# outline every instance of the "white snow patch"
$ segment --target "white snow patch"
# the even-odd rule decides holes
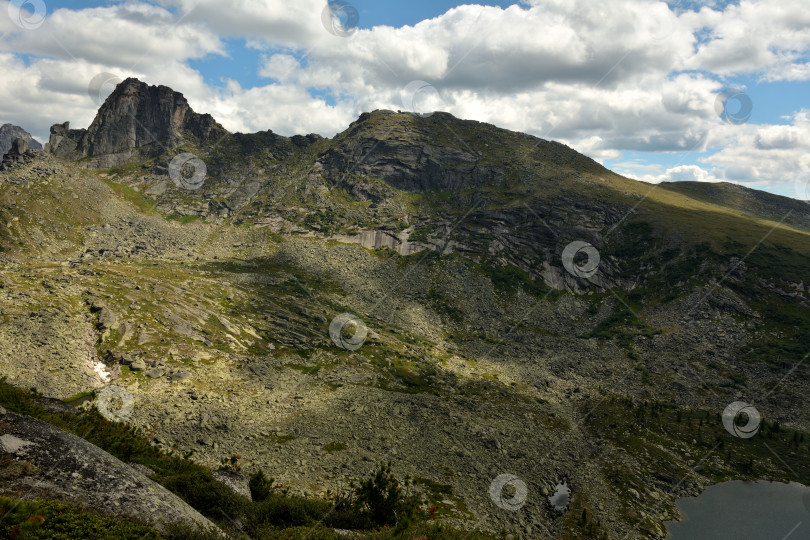
[[[94,363],[94,369],[93,367],[94,372],[98,375],[102,382],[107,383],[111,381],[111,373],[107,369],[106,365],[102,362]]]

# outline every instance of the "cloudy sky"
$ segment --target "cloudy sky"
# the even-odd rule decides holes
[[[382,108],[423,112],[434,109],[563,142],[627,176],[653,182],[668,180],[729,181],[794,197],[807,198],[810,175],[810,9],[804,0],[713,1],[593,0],[509,0],[462,4],[449,0],[228,0],[105,1],[101,0],[0,0],[0,121],[22,125],[45,143],[51,123],[71,121],[73,127],[86,127],[115,82],[130,75],[183,92],[197,112],[209,112],[229,130],[247,132],[270,129],[284,135],[315,132],[329,137],[346,128],[361,112]]]

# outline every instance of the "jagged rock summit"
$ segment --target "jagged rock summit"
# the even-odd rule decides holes
[[[19,138],[27,142],[30,148],[34,150],[42,149],[42,145],[32,137],[32,135],[22,128],[18,126],[7,123],[0,127],[0,155],[5,155],[11,148],[14,141]]]
[[[91,157],[89,164],[101,167],[109,167],[125,163],[134,157],[140,149],[148,149],[147,154],[159,154],[188,142],[202,143],[213,137],[223,136],[227,131],[208,114],[198,114],[192,110],[183,94],[164,86],[151,86],[135,78],[128,78],[118,85],[101,107],[88,129],[70,129],[69,122],[52,126],[48,148],[49,152],[58,156],[76,158]]]

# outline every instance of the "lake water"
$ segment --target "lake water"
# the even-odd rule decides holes
[[[682,513],[682,521],[667,523],[670,540],[797,540],[810,539],[810,488],[797,483],[731,481],[709,487],[698,497],[679,499],[677,504]]]

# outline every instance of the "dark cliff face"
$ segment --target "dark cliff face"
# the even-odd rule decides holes
[[[210,115],[202,115],[194,112],[183,95],[165,86],[150,86],[135,79],[127,79],[118,86],[101,107],[79,148],[89,156],[120,152],[142,147],[157,142],[172,147],[182,142],[185,136],[191,136],[199,142],[204,142],[216,131],[225,132]]]
[[[228,132],[213,119],[212,115],[195,113],[182,94],[164,86],[151,86],[136,79],[131,78],[120,83],[99,110],[92,124],[87,129],[71,130],[68,123],[52,126],[49,147],[51,153],[65,157],[106,157],[98,160],[98,166],[108,166],[124,163],[136,154],[136,150],[154,145],[153,153],[159,154],[177,147],[187,142],[204,143],[208,140],[224,136]]]
[[[22,128],[8,123],[0,126],[0,155],[6,154],[11,148],[14,141],[19,138],[25,141],[30,149],[35,150],[42,149],[42,145],[31,136],[32,135]]]

